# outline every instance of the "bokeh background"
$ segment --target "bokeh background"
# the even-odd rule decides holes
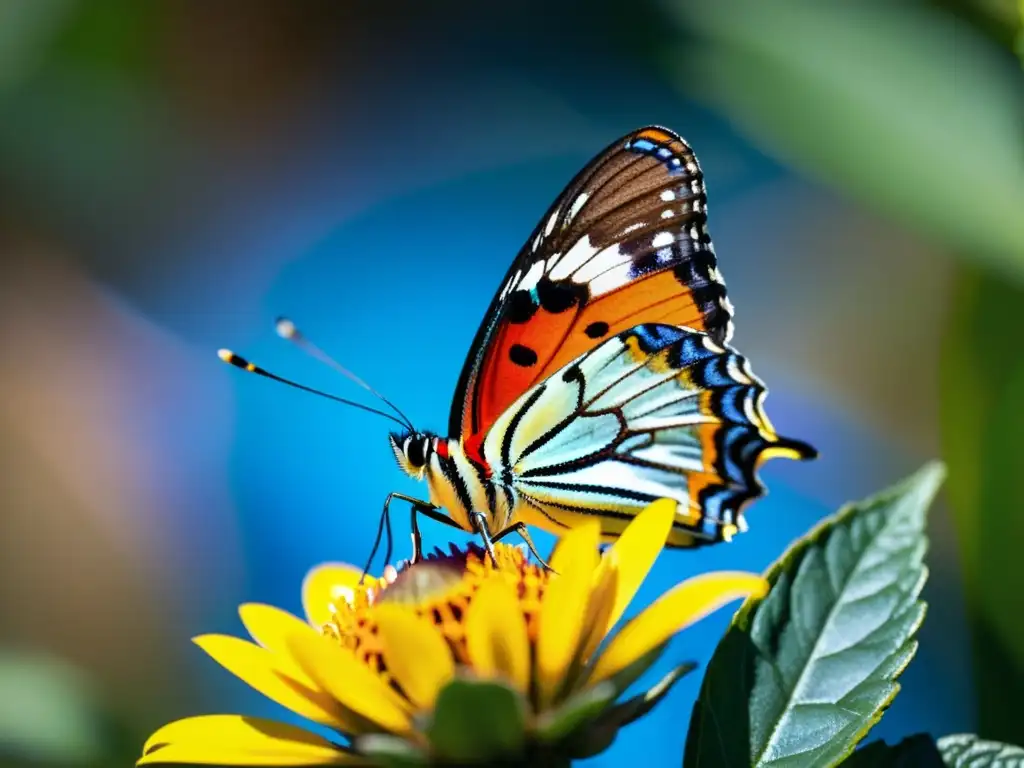
[[[200,631],[240,632],[236,604],[256,599],[299,611],[299,583],[308,567],[325,560],[363,562],[386,492],[419,490],[394,467],[383,421],[222,367],[213,352],[226,345],[279,372],[351,397],[359,390],[273,336],[272,319],[289,314],[322,346],[393,398],[424,428],[444,429],[453,388],[470,340],[508,264],[542,212],[579,167],[612,139],[641,124],[666,124],[691,141],[708,175],[711,229],[737,313],[736,343],[773,390],[767,407],[780,432],[815,443],[823,457],[809,466],[772,462],[763,471],[772,493],[750,511],[751,532],[725,548],[662,556],[641,601],[688,575],[712,568],[764,569],[796,537],[845,500],[865,496],[939,455],[951,466],[946,495],[932,514],[928,619],[901,694],[876,731],[879,736],[969,731],[1020,742],[1024,615],[1021,611],[1024,472],[1024,143],[1018,0],[943,0],[931,3],[683,2],[368,3],[327,0],[0,0],[0,759],[19,765],[130,765],[147,733],[170,718],[212,711],[288,717],[204,657],[188,640]],[[650,765],[677,765],[700,675],[693,675],[592,765],[619,765],[641,753]],[[662,666],[688,658],[705,663],[729,618],[725,610],[676,640]],[[429,524],[426,535],[441,544],[449,532]]]

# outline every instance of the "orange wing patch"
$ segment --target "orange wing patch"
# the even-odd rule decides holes
[[[693,300],[692,292],[670,272],[662,272],[635,281],[614,293],[599,298],[587,304],[574,323],[564,342],[552,359],[539,374],[537,379],[541,380],[590,349],[601,340],[630,329],[642,323],[654,322],[684,326],[701,331],[705,330],[704,317]]]
[[[560,349],[573,327],[575,316],[569,312],[558,314],[540,308],[527,324],[505,323],[500,329],[486,357],[481,371],[477,396],[478,417],[484,427],[482,432],[500,416],[502,412],[538,379],[542,361],[554,359],[560,355]]]
[[[671,144],[677,137],[659,128],[653,127],[642,130],[636,134],[636,138],[648,140],[657,144]]]
[[[488,311],[463,370],[453,404],[449,426],[452,436],[484,433],[521,394],[606,339],[644,323],[666,323],[705,332],[721,344],[731,336],[731,312],[706,226],[706,198],[702,174],[690,147],[670,130],[649,126],[620,139],[595,158],[563,191],[525,244]]]

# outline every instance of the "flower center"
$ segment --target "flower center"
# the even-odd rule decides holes
[[[485,580],[496,578],[506,579],[514,588],[526,621],[531,640],[535,639],[537,615],[548,574],[543,568],[528,562],[521,548],[500,543],[494,547],[497,566],[493,565],[483,548],[473,545],[462,551],[453,545],[447,554],[439,550],[387,577],[356,588],[351,599],[336,601],[332,621],[324,627],[324,632],[352,650],[373,669],[390,681],[382,656],[382,650],[373,616],[373,606],[379,603],[400,603],[408,606],[419,615],[433,622],[448,642],[458,663],[468,663],[465,639],[465,615],[476,591]]]

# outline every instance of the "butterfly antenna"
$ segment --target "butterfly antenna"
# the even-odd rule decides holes
[[[354,401],[339,397],[329,393],[303,385],[268,371],[247,360],[227,349],[220,349],[217,356],[224,362],[250,373],[270,379],[297,389],[304,391],[387,418],[406,427],[407,425],[391,414]]]
[[[416,431],[411,421],[397,406],[362,379],[326,353],[306,337],[289,318],[281,317],[275,321],[275,327],[278,335],[294,344],[304,351],[332,368],[379,399],[393,410],[403,421],[410,430]]]

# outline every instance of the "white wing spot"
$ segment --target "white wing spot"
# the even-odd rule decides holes
[[[535,261],[524,277],[520,285],[521,290],[529,291],[535,287],[543,275],[545,270],[543,261]]]
[[[551,215],[548,220],[545,227],[544,234],[545,237],[549,237],[553,233],[556,221],[560,212],[560,209],[556,209]]]
[[[568,213],[567,220],[569,221],[573,220],[585,204],[589,197],[589,193],[581,193],[574,201]]]
[[[727,360],[726,364],[727,370],[731,378],[740,383],[745,384],[751,384],[752,382],[750,378],[737,362],[737,360],[734,356],[730,356]]]
[[[674,234],[668,231],[657,232],[652,240],[651,245],[654,248],[659,248],[671,245],[674,241]]]
[[[758,424],[762,422],[757,412],[752,398],[748,396],[744,402],[744,412],[750,422],[754,424]]]
[[[715,354],[724,354],[725,350],[716,343],[713,340],[710,336],[704,335],[702,338],[702,344],[707,350]]]
[[[755,383],[759,383],[759,381],[753,373],[748,360],[746,358],[742,358],[740,364],[742,370],[746,376],[751,382]]]
[[[573,273],[573,281],[577,283],[586,283],[594,279],[603,273],[616,267],[630,262],[629,256],[622,253],[618,245],[611,245],[595,255]]]
[[[504,296],[507,296],[518,284],[522,276],[522,271],[520,268],[513,277],[507,282],[503,291]]]
[[[602,273],[588,282],[588,286],[592,296],[599,296],[628,284],[633,278],[633,264],[628,260]]]
[[[557,267],[552,270],[550,275],[551,279],[556,281],[564,279],[584,264],[596,253],[596,249],[591,246],[589,236],[584,236],[571,247],[559,261]]]
[[[667,210],[662,211],[661,216],[660,214],[661,219],[670,219],[675,215],[673,211],[669,209],[665,209]]]
[[[662,201],[669,202],[675,200],[676,198],[675,192],[672,190],[666,190],[661,193],[660,197]]]

